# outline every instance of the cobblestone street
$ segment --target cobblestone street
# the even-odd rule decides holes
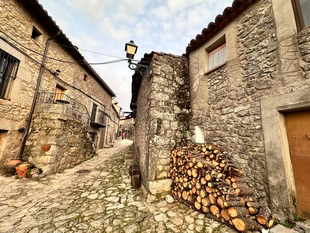
[[[124,140],[114,144],[114,147],[99,150],[97,156],[73,168],[68,169],[61,173],[47,176],[38,181],[25,178],[20,180],[13,177],[0,177],[0,233],[14,233],[63,232],[111,232],[115,233],[122,232],[128,233],[133,232],[179,232],[234,233],[235,231],[214,221],[208,219],[203,215],[190,209],[186,205],[171,201],[171,196],[167,196],[165,200],[147,203],[142,197],[142,192],[131,188],[130,179],[128,169],[133,160],[130,155],[131,140]]]

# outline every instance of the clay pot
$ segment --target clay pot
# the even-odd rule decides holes
[[[28,163],[24,163],[20,164],[16,167],[15,168],[17,174],[19,178],[25,178],[27,175],[27,171],[30,166],[30,164]]]
[[[45,151],[49,151],[51,147],[51,145],[42,145],[42,149]]]
[[[22,162],[21,159],[15,158],[8,160],[4,165],[6,173],[6,174],[10,175],[14,175],[15,173],[15,167]]]

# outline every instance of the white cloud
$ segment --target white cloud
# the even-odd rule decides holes
[[[70,7],[77,10],[87,18],[92,21],[102,18],[105,16],[105,9],[112,4],[112,1],[108,0],[64,0],[65,3]]]
[[[127,26],[117,24],[117,25],[112,23],[114,22],[109,18],[105,18],[105,19],[101,21],[100,28],[101,26],[101,31],[105,33],[106,35],[110,36],[119,41],[127,41],[130,37],[130,33],[131,35],[129,28],[125,27]]]
[[[124,44],[132,39],[139,47],[138,52],[134,59],[141,59],[145,53],[156,51],[170,53],[181,55],[185,50],[190,40],[195,38],[209,23],[214,21],[216,16],[222,13],[224,9],[232,4],[233,0],[130,0],[59,0],[55,1],[47,0],[39,0],[71,41],[75,45],[79,47],[81,52],[89,63],[110,61],[115,59],[114,58],[86,52],[84,50],[107,54],[119,57],[125,58]],[[113,64],[93,66],[96,71],[116,94],[120,105],[124,109],[129,110],[129,105],[131,98],[131,78],[133,71],[128,69],[126,62]]]
[[[137,16],[145,13],[145,7],[148,1],[149,0],[135,0],[134,2],[131,0],[123,0],[119,2],[119,3],[116,7],[115,5],[115,9],[117,9],[112,16],[114,20],[122,21],[127,23],[132,24],[136,23],[137,17]]]
[[[161,6],[151,9],[151,13],[153,14],[155,19],[158,20],[166,20],[171,17],[169,14],[169,8],[166,6]]]

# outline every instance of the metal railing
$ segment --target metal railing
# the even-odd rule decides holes
[[[61,104],[66,106],[66,108],[69,108],[73,110],[72,115],[72,117],[80,118],[85,126],[88,127],[91,121],[91,118],[89,113],[85,105],[82,104],[77,101],[69,96],[63,93],[62,93],[61,93],[39,92],[37,98],[37,103],[57,104]]]
[[[93,117],[92,115],[91,122],[93,124],[98,124],[96,125],[106,126],[106,121],[107,115],[104,111],[100,110],[98,110],[94,115]]]

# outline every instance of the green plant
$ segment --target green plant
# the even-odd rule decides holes
[[[223,225],[220,225],[216,226],[214,229],[213,227],[212,233],[222,233],[222,231]]]
[[[45,134],[48,135],[49,135],[52,129],[53,128],[47,127],[45,130]]]
[[[288,219],[286,220],[280,224],[288,228],[292,229],[295,225],[296,224],[292,221]]]
[[[297,221],[302,221],[303,220],[296,212],[294,215],[294,220]]]

